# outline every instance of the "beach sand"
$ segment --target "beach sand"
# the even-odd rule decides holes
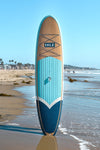
[[[22,98],[22,94],[17,91],[13,90],[15,87],[31,85],[34,85],[35,83],[34,79],[31,79],[29,75],[34,75],[34,71],[32,70],[6,70],[8,71],[4,70],[0,70],[0,121],[3,121],[12,119],[16,117],[16,115],[20,115],[23,111],[23,110],[26,106],[24,104],[26,100]],[[24,76],[27,76],[27,78],[24,78]]]
[[[25,82],[31,82],[29,84],[31,83],[32,84],[36,83],[34,82],[35,80],[31,78],[32,75],[35,76],[35,71],[33,70],[0,70],[0,85],[14,85],[23,86]],[[29,83],[25,83],[27,84]]]
[[[70,136],[62,137],[63,136],[57,134],[54,140],[51,136],[49,141],[49,139],[45,139],[40,128],[35,128],[37,129],[32,128],[32,124],[29,126],[27,126],[27,124],[23,126],[12,125],[8,125],[7,126],[6,121],[10,122],[10,121],[15,119],[16,117],[21,115],[24,111],[25,108],[31,108],[34,106],[29,106],[25,105],[25,103],[27,100],[22,97],[24,95],[23,94],[19,92],[14,90],[15,87],[31,85],[33,85],[35,84],[35,80],[30,77],[32,74],[34,77],[34,70],[10,70],[6,71],[4,70],[0,70],[0,94],[7,94],[6,96],[2,95],[0,97],[0,150],[23,150],[21,149],[28,150],[43,150],[47,149],[49,150],[52,146],[52,150],[54,149],[57,150],[79,150],[79,146],[77,141],[71,137]],[[26,78],[24,77],[25,75],[26,77]]]
[[[74,140],[68,136],[67,138],[62,138],[61,136],[57,137],[58,136],[51,138],[53,137],[47,137],[47,140],[45,140],[46,136],[40,135],[37,133],[32,132],[34,133],[24,133],[25,128],[24,130],[24,128],[18,131],[14,131],[8,130],[10,131],[2,130],[0,132],[0,149],[3,150],[23,150],[21,149],[28,150],[79,150],[78,146],[75,140]],[[52,142],[51,141],[52,138]]]

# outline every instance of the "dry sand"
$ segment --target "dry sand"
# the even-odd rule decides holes
[[[0,70],[0,84],[3,85],[17,85],[16,83],[18,83],[18,85],[20,84],[24,81],[27,81],[25,82],[29,81],[33,83],[35,81],[30,78],[32,77],[30,76],[35,75],[35,71],[33,70]],[[27,78],[24,78],[24,76],[27,76]]]

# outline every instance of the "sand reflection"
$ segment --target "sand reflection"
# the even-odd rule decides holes
[[[37,144],[37,149],[35,150],[57,150],[58,148],[56,138],[57,137],[53,136],[49,135],[51,136],[43,136],[40,141],[38,145]]]

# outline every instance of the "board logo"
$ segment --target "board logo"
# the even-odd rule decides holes
[[[44,47],[55,47],[55,43],[44,43]]]

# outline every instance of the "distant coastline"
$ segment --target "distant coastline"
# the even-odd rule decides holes
[[[1,57],[0,60],[0,70],[21,70],[30,69],[34,70],[35,68],[35,64],[27,63],[23,64],[25,63],[14,61],[16,60],[9,60],[8,63],[5,64],[5,63]],[[100,70],[100,69],[89,67],[82,67],[70,65],[64,64],[64,69],[67,70],[65,69],[72,70],[70,69],[75,70]]]
[[[25,69],[31,70],[29,69],[34,70],[35,69],[35,65],[33,64],[26,63],[28,64],[17,63],[19,64],[5,64],[1,65],[0,63],[0,70],[27,70]],[[88,67],[83,67],[68,65],[64,65],[64,70],[68,70],[66,69],[71,70],[100,70],[100,69]]]
[[[79,67],[77,66],[67,65],[65,63],[64,68],[65,69],[72,69],[77,70],[75,69],[86,70],[100,70],[100,69],[87,67]]]

